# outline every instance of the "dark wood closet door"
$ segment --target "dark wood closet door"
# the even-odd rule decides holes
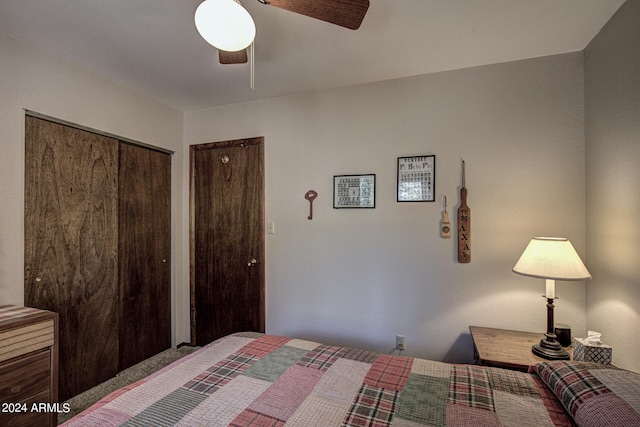
[[[171,347],[170,276],[170,244],[171,240],[170,221],[171,161],[170,155],[145,148],[122,143],[120,148],[119,197],[119,277],[121,293],[120,300],[121,321],[120,326],[120,369],[124,369]]]
[[[31,117],[26,117],[25,144],[25,305],[59,313],[59,397],[62,401],[114,376],[118,371],[118,315],[117,246],[118,140]]]
[[[201,346],[227,334],[244,330],[264,331],[264,250],[263,137],[191,146],[192,181],[191,186],[191,224],[192,342]]]

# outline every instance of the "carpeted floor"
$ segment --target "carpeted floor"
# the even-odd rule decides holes
[[[71,410],[69,413],[60,413],[58,416],[58,423],[61,424],[84,410],[111,392],[119,388],[137,381],[166,366],[178,359],[196,350],[201,347],[194,347],[184,346],[176,349],[169,349],[150,358],[121,372],[115,377],[68,400]]]

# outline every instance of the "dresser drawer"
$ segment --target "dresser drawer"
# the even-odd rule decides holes
[[[39,402],[50,402],[51,360],[50,350],[48,349],[31,355],[14,360],[4,364],[0,365],[0,402],[24,402],[35,395],[44,393],[44,399]]]
[[[42,349],[50,347],[54,344],[55,334],[54,319],[50,319],[45,321],[25,325],[21,327],[14,328],[0,333],[0,362],[7,360]]]
[[[32,405],[36,403],[46,402],[48,398],[49,393],[41,393],[33,396],[29,399],[23,402],[26,406],[26,412],[14,412],[0,413],[0,425],[3,427],[26,427],[55,426],[57,423],[54,418],[55,414],[45,412],[31,411]]]
[[[52,312],[33,308],[8,305],[1,305],[0,310],[0,406],[0,426],[27,426],[57,426],[57,415],[56,408],[58,396],[58,348],[57,341],[58,315]]]

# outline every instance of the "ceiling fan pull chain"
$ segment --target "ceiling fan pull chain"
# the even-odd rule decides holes
[[[255,54],[255,41],[251,43],[250,48],[250,87],[253,91],[254,89],[254,82],[255,72],[254,68],[255,60],[254,62]]]

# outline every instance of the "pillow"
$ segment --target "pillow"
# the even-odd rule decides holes
[[[529,372],[537,374],[546,385],[557,397],[578,426],[591,426],[595,427],[612,426],[640,426],[640,374],[597,363],[584,362],[554,361],[552,362],[541,362],[530,366]]]

